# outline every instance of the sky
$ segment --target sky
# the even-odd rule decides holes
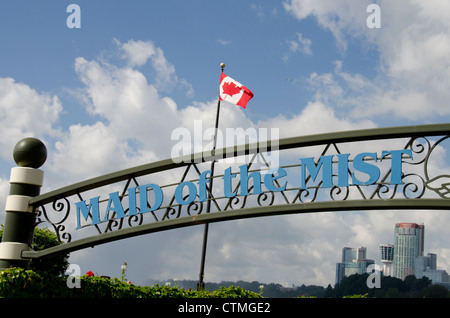
[[[41,139],[48,149],[44,183],[41,193],[113,171],[169,158],[175,141],[171,139],[172,132],[180,126],[192,130],[195,120],[202,120],[204,128],[214,126],[221,62],[226,63],[225,73],[250,88],[254,96],[245,109],[224,102],[221,111],[220,128],[278,128],[280,138],[357,129],[443,123],[449,122],[450,46],[450,3],[445,0],[422,1],[418,0],[377,1],[373,0],[197,1],[102,1],[15,1],[3,0],[0,5],[0,200],[3,207],[9,188],[9,173],[13,166],[12,149],[19,139],[30,136]],[[240,280],[291,285],[311,284],[322,285],[334,284],[335,268],[344,246],[367,246],[367,256],[379,263],[379,244],[393,241],[394,224],[398,222],[425,223],[425,252],[437,253],[439,268],[450,270],[450,239],[447,227],[450,217],[445,211],[361,211],[281,216],[215,223],[210,226],[205,273],[205,282],[235,281]],[[142,285],[149,279],[198,279],[203,226],[194,226],[131,238],[71,253],[70,262],[79,265],[82,272],[119,277],[121,263],[128,262],[127,279]],[[369,28],[367,7],[375,2],[380,8],[380,28]],[[69,28],[67,20],[73,12],[66,9],[72,3],[80,7],[80,27]]]

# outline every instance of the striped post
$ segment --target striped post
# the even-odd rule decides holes
[[[6,212],[4,228],[2,239],[0,246],[0,269],[5,269],[9,267],[19,267],[28,269],[30,260],[22,258],[22,252],[27,251],[32,249],[32,244],[36,217],[32,206],[29,205],[30,198],[39,195],[43,181],[44,171],[37,169],[43,165],[47,157],[47,151],[45,145],[39,140],[35,138],[26,138],[19,141],[14,148],[13,155],[14,159],[18,166],[11,169],[10,180],[10,191],[6,201],[5,213]]]

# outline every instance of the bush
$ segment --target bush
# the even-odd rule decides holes
[[[137,286],[133,284],[123,282],[117,278],[113,278],[98,276],[84,275],[80,277],[58,276],[48,276],[44,278],[41,274],[30,270],[26,270],[19,268],[10,268],[0,272],[0,297],[3,298],[261,298],[259,294],[245,290],[239,287],[233,286],[226,288],[223,287],[217,290],[211,292],[206,290],[200,291],[186,290],[173,287],[156,285],[152,286]],[[67,279],[80,279],[80,288],[69,288],[67,285]]]
[[[22,298],[26,297],[41,298],[49,298],[58,297],[63,292],[64,288],[68,289],[62,281],[61,277],[49,278],[44,279],[41,275],[31,270],[25,270],[21,268],[8,268],[10,269],[0,271],[0,297],[5,298]]]
[[[62,253],[53,256],[40,259],[33,259],[30,265],[30,269],[45,276],[56,276],[63,275],[67,269],[69,264],[68,260],[69,254]],[[47,228],[38,228],[36,227],[34,231],[33,244],[33,249],[37,251],[52,247],[57,246],[61,244],[58,240],[56,234]],[[3,235],[3,224],[0,227],[0,242]]]
[[[66,271],[69,264],[68,260],[69,254],[60,253],[49,257],[37,259],[33,259],[31,262],[30,269],[37,272],[41,273],[42,275],[49,276],[53,275],[56,276],[63,275]],[[56,234],[47,228],[35,228],[34,234],[33,247],[34,250],[39,251],[48,248],[60,245],[61,244],[58,240]]]

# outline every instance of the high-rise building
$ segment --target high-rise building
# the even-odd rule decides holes
[[[341,262],[336,264],[336,271],[335,282],[338,283],[341,281],[344,276],[349,276],[353,274],[362,274],[366,272],[367,267],[375,261],[366,259],[366,247],[350,248],[352,247],[344,247],[342,251],[342,258]]]
[[[449,282],[449,275],[445,270],[441,270],[437,269],[437,254],[428,253],[427,256],[418,256],[415,261],[415,274],[416,278],[428,277],[435,284],[440,284],[448,286]]]
[[[406,276],[415,274],[415,259],[419,256],[423,256],[424,246],[424,224],[419,225],[415,223],[398,223],[395,225],[394,236],[395,241],[394,246],[393,269],[393,276],[403,280]]]
[[[342,251],[342,262],[350,262],[359,261],[366,258],[366,247],[350,248],[352,247],[344,247]]]
[[[392,267],[394,256],[394,245],[390,244],[380,244],[381,260],[383,264],[383,275],[386,276],[391,276],[392,274]]]

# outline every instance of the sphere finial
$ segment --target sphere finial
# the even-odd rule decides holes
[[[220,65],[221,69],[223,70],[225,67],[225,63],[222,62]]]
[[[30,137],[20,140],[15,146],[13,152],[13,157],[17,165],[21,167],[39,168],[44,164],[47,158],[47,150],[45,146],[39,139]]]

